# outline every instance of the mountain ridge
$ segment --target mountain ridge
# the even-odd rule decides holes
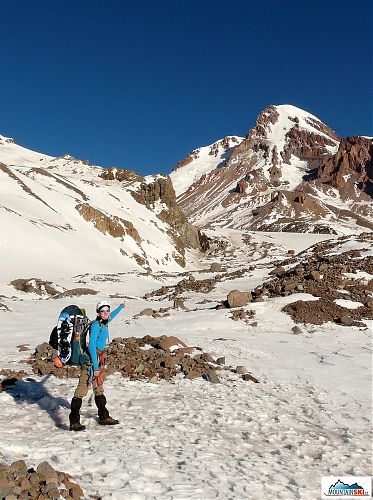
[[[52,267],[56,273],[62,273],[67,269],[75,273],[97,269],[104,265],[113,271],[143,270],[147,272],[165,269],[179,270],[186,266],[186,254],[204,250],[208,243],[199,230],[190,225],[178,208],[173,187],[168,176],[156,175],[143,178],[135,174],[124,182],[115,178],[112,169],[104,169],[66,155],[62,157],[53,157],[32,151],[17,145],[10,139],[0,135],[0,209],[2,221],[6,228],[3,234],[0,256],[3,262],[12,262],[12,267],[24,276],[43,275],[44,265]],[[12,269],[3,266],[2,276],[12,276]]]

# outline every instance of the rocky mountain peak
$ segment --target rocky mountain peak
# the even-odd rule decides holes
[[[360,137],[340,139],[334,131],[315,116],[294,106],[288,105],[270,105],[260,112],[253,127],[247,133],[244,140],[229,152],[223,164],[206,170],[201,162],[198,167],[202,175],[186,180],[188,173],[181,170],[177,180],[178,201],[185,212],[194,222],[202,227],[225,227],[275,231],[328,232],[351,231],[351,224],[359,231],[361,227],[371,229],[371,206],[368,202],[372,193],[372,140]],[[336,194],[330,188],[338,189]]]
[[[231,157],[234,162],[245,161],[251,158],[253,153],[258,154],[264,158],[265,162],[277,166],[282,163],[290,164],[292,155],[301,160],[309,161],[319,159],[325,155],[329,155],[337,150],[339,139],[335,132],[313,115],[294,106],[288,105],[270,105],[260,112],[256,120],[255,126],[248,131],[243,142],[236,148]]]

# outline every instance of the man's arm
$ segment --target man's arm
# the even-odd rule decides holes
[[[112,311],[109,318],[109,322],[111,322],[117,315],[125,306],[124,302],[118,306],[114,311]]]
[[[96,350],[97,337],[99,333],[100,327],[99,323],[97,321],[93,323],[92,324],[90,330],[89,342],[88,349],[93,366],[94,371],[98,371],[99,369]]]

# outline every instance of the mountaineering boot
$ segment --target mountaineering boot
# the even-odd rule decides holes
[[[79,413],[82,403],[82,399],[80,398],[73,397],[72,401],[71,402],[71,412],[69,416],[70,424],[69,430],[74,431],[81,431],[85,429],[84,425],[80,424],[80,413]]]
[[[119,424],[119,421],[109,416],[105,419],[99,420],[99,425],[115,425]]]
[[[110,417],[109,412],[106,407],[106,399],[105,395],[98,395],[100,396],[95,396],[95,402],[98,409],[99,423],[101,425],[114,425],[119,424],[119,421],[114,419]]]

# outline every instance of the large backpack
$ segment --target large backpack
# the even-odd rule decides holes
[[[80,365],[82,361],[82,356],[86,357],[86,353],[89,340],[89,330],[91,323],[86,315],[84,310],[75,305],[71,305],[64,308],[59,315],[57,324],[51,333],[49,343],[58,353],[58,358],[63,365],[67,364],[72,365]]]

